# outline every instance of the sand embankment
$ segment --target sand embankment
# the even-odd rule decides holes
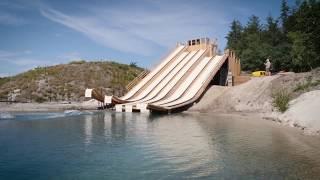
[[[320,90],[316,90],[314,91],[306,92],[297,98],[289,102],[289,108],[285,113],[281,114],[277,117],[281,122],[289,124],[291,126],[296,126],[302,128],[306,133],[311,134],[320,134]]]
[[[280,76],[272,76],[268,77],[258,78],[253,78],[249,81],[245,83],[238,86],[230,87],[212,86],[201,99],[199,102],[189,109],[189,111],[210,112],[232,112],[236,111],[247,112],[269,112],[273,110],[272,104],[272,100],[271,96],[272,90],[271,86],[272,86],[271,82]]]
[[[305,73],[296,74],[292,73],[288,74],[277,75],[269,77],[253,78],[249,81],[238,86],[230,87],[226,87],[212,86],[201,99],[201,100],[187,111],[192,112],[218,113],[223,112],[246,112],[259,113],[262,117],[262,118],[279,122],[283,124],[303,129],[306,134],[320,134],[320,92],[319,87],[316,87],[309,92],[304,91],[299,93],[292,91],[297,85],[305,80],[311,74]],[[292,99],[289,104],[289,108],[285,113],[280,113],[273,105],[273,100],[272,95],[278,88],[286,88],[292,92]]]

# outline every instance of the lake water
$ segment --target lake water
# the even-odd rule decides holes
[[[196,178],[209,179],[320,179],[320,137],[302,136],[300,131],[248,115],[177,114],[171,115],[150,115],[135,113],[87,112],[68,111],[70,112],[44,113],[24,113],[6,114],[2,113],[0,123],[0,179],[119,179],[191,179]]]

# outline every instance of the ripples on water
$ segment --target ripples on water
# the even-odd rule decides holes
[[[0,112],[0,120],[5,119],[11,119],[15,118],[14,115],[10,114],[12,113],[6,112]]]
[[[286,178],[315,179],[320,177],[320,137],[313,137],[303,136],[298,133],[252,116],[216,115],[192,114],[179,114],[167,116],[158,116],[133,113],[124,113],[67,111],[54,113],[42,113],[12,114],[13,119],[0,120],[0,179],[45,179],[49,177],[59,179],[165,179],[197,178],[220,179],[281,179]]]

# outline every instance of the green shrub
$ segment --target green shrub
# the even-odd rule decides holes
[[[277,108],[280,112],[284,112],[288,109],[289,105],[290,97],[290,92],[289,94],[288,90],[282,88],[282,89],[279,90],[274,93],[273,94],[273,106]]]
[[[311,82],[313,81],[309,78],[308,77],[307,81],[306,81],[302,83],[298,83],[294,89],[293,91],[296,92],[301,91],[305,91],[312,87],[314,87],[320,85],[320,80],[318,80]]]
[[[78,61],[72,61],[68,64],[83,64],[87,62],[84,60],[80,60]]]
[[[136,68],[139,66],[137,66],[137,62],[130,62],[130,65],[128,66]]]
[[[42,103],[46,101],[46,99],[45,98],[40,96],[36,96],[35,99],[36,102],[38,103]]]
[[[10,78],[9,77],[5,77],[1,78],[0,76],[0,86],[1,86],[6,83],[10,81]]]
[[[293,91],[295,92],[302,91],[306,90],[309,86],[309,84],[307,83],[298,83],[294,89]]]

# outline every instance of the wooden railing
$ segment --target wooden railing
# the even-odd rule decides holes
[[[229,60],[229,71],[232,72],[232,76],[239,76],[241,72],[241,66],[240,62],[241,62],[239,58],[237,57],[236,56],[235,52],[231,50],[227,49],[225,52],[226,55],[227,53]]]
[[[241,62],[239,58],[236,55],[234,51],[227,49],[224,54],[228,56],[229,66],[229,71],[231,74],[232,81],[232,85],[238,85],[246,82],[250,80],[250,76],[241,74]]]
[[[142,72],[134,79],[126,86],[126,88],[128,91],[132,89],[134,86],[138,84],[138,82],[139,82],[148,74],[149,74],[150,71],[146,69],[147,70],[145,70]]]

